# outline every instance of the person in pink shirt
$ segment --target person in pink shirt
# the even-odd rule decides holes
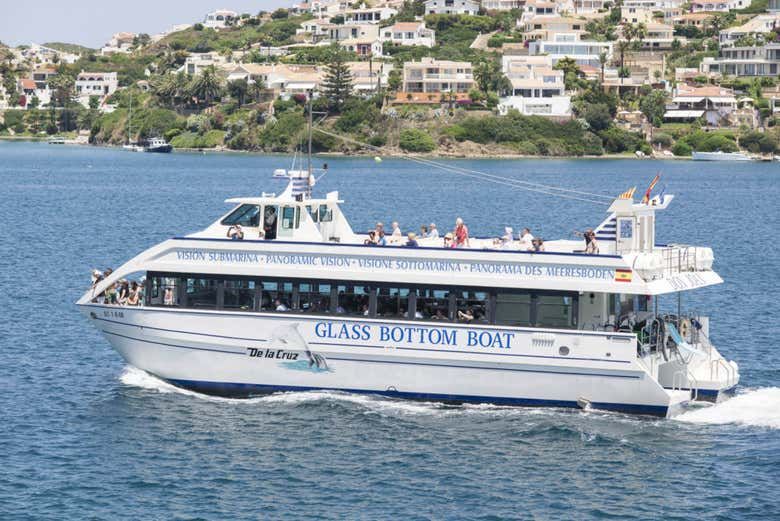
[[[458,217],[456,220],[456,226],[453,234],[454,236],[453,247],[460,248],[469,247],[469,235],[467,226],[463,222],[462,218]]]

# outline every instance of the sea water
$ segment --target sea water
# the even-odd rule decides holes
[[[635,185],[640,193],[659,170],[660,184],[678,197],[658,219],[659,241],[712,245],[724,284],[685,295],[682,305],[711,316],[711,339],[727,357],[739,362],[743,380],[735,397],[720,404],[696,406],[669,421],[602,412],[409,402],[335,392],[301,392],[243,400],[216,398],[181,390],[126,364],[79,314],[74,303],[88,285],[91,268],[115,267],[163,239],[201,229],[227,211],[224,198],[283,190],[283,181],[270,179],[274,169],[290,167],[291,157],[250,155],[142,154],[95,148],[0,142],[0,318],[0,519],[234,519],[238,518],[369,519],[767,519],[780,517],[775,491],[780,473],[780,382],[777,315],[779,165],[768,163],[707,163],[624,160],[452,160],[459,167],[580,191],[613,196]],[[339,189],[354,230],[368,230],[378,221],[398,220],[404,233],[434,221],[443,233],[461,216],[475,235],[500,236],[508,225],[552,240],[600,223],[605,208],[580,200],[559,198],[476,180],[400,160],[316,158],[315,166],[328,162],[328,173],[315,188],[320,193]]]

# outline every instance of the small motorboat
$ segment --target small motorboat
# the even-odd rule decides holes
[[[150,138],[146,143],[146,144],[143,148],[143,152],[160,153],[169,153],[173,150],[173,146],[168,143],[168,142],[161,138]]]

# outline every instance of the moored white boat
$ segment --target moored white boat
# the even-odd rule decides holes
[[[685,245],[656,245],[655,216],[673,201],[671,194],[636,204],[632,199],[616,199],[596,232],[600,254],[584,254],[581,241],[547,241],[543,252],[527,251],[517,240],[471,239],[467,248],[446,248],[442,239],[421,239],[418,247],[366,245],[367,235],[353,232],[335,192],[320,198],[311,197],[312,171],[291,172],[288,186],[281,195],[230,199],[231,211],[202,231],[162,242],[135,257],[89,289],[78,302],[84,314],[129,363],[174,384],[207,393],[237,395],[315,389],[373,393],[392,397],[465,402],[593,408],[664,416],[693,399],[715,399],[739,383],[738,365],[725,359],[710,342],[707,317],[686,315],[675,299],[676,309],[664,311],[659,298],[723,282],[712,269],[712,249]],[[143,281],[144,298],[138,306],[106,303],[116,282],[136,277]]]
[[[144,152],[159,153],[169,153],[173,151],[173,146],[168,143],[162,138],[150,138],[142,148]]]
[[[708,152],[694,151],[692,154],[692,159],[698,161],[752,161],[753,158],[741,152],[722,152],[724,151]]]

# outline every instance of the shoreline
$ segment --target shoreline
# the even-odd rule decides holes
[[[460,159],[509,160],[595,160],[604,159],[617,160],[621,159],[640,160],[661,160],[690,161],[691,157],[653,155],[640,157],[632,153],[624,154],[614,154],[571,156],[559,156],[504,154],[499,153],[489,154],[474,154],[430,153],[408,154],[396,151],[389,151],[385,153],[371,153],[317,152],[312,155],[319,157],[346,158],[371,158],[378,157],[384,159],[411,157],[416,157],[428,159]],[[175,148],[173,152],[179,152],[195,154],[252,154],[270,156],[286,156],[295,152],[270,152],[247,150],[237,150],[224,147],[215,147],[213,148]],[[47,142],[50,137],[20,136],[0,136],[0,141],[16,141]],[[75,143],[66,141],[66,145],[122,150],[120,145],[103,144]]]

